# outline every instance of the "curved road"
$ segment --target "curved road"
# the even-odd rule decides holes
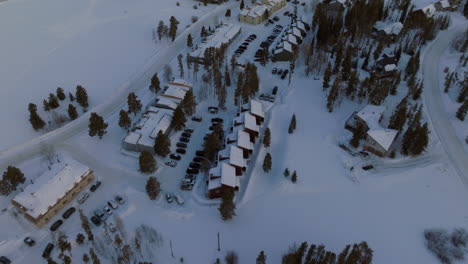
[[[186,39],[189,33],[193,35],[198,33],[204,25],[215,22],[217,18],[223,16],[228,8],[233,8],[237,6],[239,2],[232,2],[232,3],[220,5],[204,16],[181,33],[170,46],[162,49],[150,59],[148,63],[143,68],[142,72],[130,81],[126,82],[120,87],[108,98],[102,103],[94,107],[77,119],[60,128],[50,132],[19,145],[0,152],[0,167],[5,167],[28,159],[38,154],[42,151],[42,145],[55,145],[62,142],[76,134],[81,132],[87,129],[89,117],[91,112],[97,112],[102,116],[107,117],[119,109],[121,105],[125,104],[127,94],[146,87],[155,72],[159,72],[186,47]]]
[[[442,99],[442,91],[439,86],[439,77],[440,73],[439,68],[441,55],[449,48],[452,41],[458,34],[466,30],[466,23],[462,26],[458,26],[445,31],[439,32],[437,39],[429,46],[425,53],[422,63],[422,70],[425,89],[424,90],[424,101],[427,112],[434,129],[445,151],[447,156],[453,165],[462,181],[468,189],[468,155],[463,147],[464,142],[458,138],[456,133],[445,111]]]

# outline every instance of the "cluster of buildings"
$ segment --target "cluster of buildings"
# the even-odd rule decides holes
[[[384,106],[368,105],[358,112],[354,112],[351,117],[347,120],[345,124],[345,128],[349,130],[353,131],[357,128],[358,123],[364,126],[366,130],[366,139],[363,148],[365,150],[381,157],[385,157],[390,151],[392,145],[394,141],[398,134],[397,130],[384,128],[379,124],[386,109]]]
[[[249,103],[242,106],[238,115],[233,121],[230,129],[231,133],[226,136],[225,148],[218,153],[217,160],[217,166],[209,170],[208,187],[208,197],[212,199],[221,197],[223,188],[230,188],[238,191],[240,187],[240,178],[247,169],[249,163],[249,159],[254,150],[256,141],[259,137],[260,129],[264,121],[264,112],[261,103],[252,99]]]
[[[231,44],[234,39],[241,33],[241,27],[237,25],[229,24],[220,24],[215,30],[214,34],[210,35],[205,42],[200,45],[193,51],[189,55],[189,60],[197,62],[204,65],[204,59],[205,51],[210,48],[215,48],[219,49],[223,46],[227,46]]]
[[[156,138],[159,132],[167,134],[170,132],[173,112],[182,101],[188,91],[192,88],[192,84],[181,79],[176,79],[163,89],[157,96],[154,105],[147,108],[139,121],[131,130],[124,139],[123,146],[124,149],[135,152],[148,151],[154,154],[154,147]]]
[[[301,17],[300,19],[296,19],[294,23],[290,24],[283,33],[280,40],[274,49],[272,53],[272,61],[290,61],[293,57],[296,50],[297,52],[298,47],[302,42],[307,33],[310,29],[310,27],[306,21],[306,17]]]
[[[441,0],[431,4],[414,9],[410,14],[410,16],[423,16],[429,18],[434,16],[437,10],[438,11],[451,11],[455,10],[459,7],[460,3],[460,0]]]
[[[377,21],[373,29],[373,37],[377,39],[387,39],[390,41],[395,41],[403,28],[403,24],[400,22],[395,22],[388,24],[385,23],[381,21]]]
[[[266,20],[275,12],[286,6],[286,0],[262,0],[258,3],[253,3],[251,7],[247,7],[242,10],[239,16],[239,21],[245,23],[256,25],[261,23]]]
[[[36,179],[21,192],[13,198],[12,203],[26,218],[37,226],[41,227],[48,223],[56,214],[68,204],[93,181],[94,177],[92,170],[84,165],[74,160],[69,160],[65,165],[60,168],[53,168],[47,171]]]

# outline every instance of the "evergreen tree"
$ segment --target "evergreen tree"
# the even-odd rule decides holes
[[[70,91],[69,93],[69,99],[72,103],[75,99],[75,97]]]
[[[60,106],[59,102],[57,98],[54,94],[50,93],[48,99],[48,105],[50,109],[55,109],[59,107]]]
[[[143,151],[140,153],[139,160],[139,168],[140,172],[145,173],[153,173],[156,169],[156,162],[151,152],[147,151]]]
[[[78,113],[76,107],[71,104],[69,104],[67,112],[68,112],[69,118],[72,120],[74,120],[78,117]]]
[[[226,64],[224,76],[224,84],[229,87],[230,85],[231,87],[231,80],[230,75],[227,64]]]
[[[34,130],[39,130],[45,127],[46,124],[42,119],[37,113],[37,107],[35,104],[31,103],[28,105],[28,109],[30,113],[30,117],[29,120]]]
[[[179,105],[174,111],[173,116],[171,123],[171,125],[175,131],[179,131],[183,128],[185,127],[186,119],[184,112],[182,109],[183,108]]]
[[[298,182],[297,181],[297,175],[296,171],[294,171],[291,177],[291,181],[294,183]]]
[[[417,86],[414,92],[413,93],[413,97],[412,95],[413,100],[418,100],[420,97],[422,93],[423,89],[423,82],[421,81]]]
[[[197,105],[195,96],[193,95],[193,91],[190,89],[185,95],[183,99],[181,104],[184,111],[187,116],[192,116],[196,111],[196,107]]]
[[[416,134],[412,149],[411,148],[411,153],[414,155],[418,155],[422,153],[426,148],[428,144],[429,140],[429,130],[427,124],[426,122],[423,126],[418,126],[416,131],[415,134]]]
[[[158,196],[159,195],[161,190],[159,181],[154,177],[149,177],[146,184],[146,191],[150,200],[155,200]]]
[[[86,89],[80,85],[79,84],[76,88],[76,91],[75,96],[77,101],[83,108],[87,108],[89,105],[88,101],[88,97]]]
[[[79,209],[80,221],[81,219],[81,225],[86,234],[89,241],[94,241],[94,236],[92,232],[91,228],[89,224],[88,218],[86,216],[83,212],[82,209]]]
[[[262,167],[264,171],[264,172],[268,173],[271,169],[272,165],[272,158],[270,154],[271,153],[267,153],[264,159],[264,161]]]
[[[348,254],[349,250],[351,246],[348,243],[344,249],[338,256],[338,263],[336,264],[345,264],[346,262],[346,261]]]
[[[85,253],[85,255],[84,253],[82,259],[84,263],[88,263],[90,260],[89,255]]]
[[[288,133],[291,134],[293,133],[296,127],[296,118],[294,113],[293,116],[292,116],[288,130]]]
[[[46,112],[50,110],[51,109],[47,100],[45,98],[43,101],[43,108],[45,112],[46,110]]]
[[[231,219],[236,215],[235,212],[236,206],[234,202],[234,191],[233,189],[228,187],[222,186],[222,201],[219,208],[218,209],[220,213],[223,220],[226,221]]]
[[[356,148],[359,146],[359,141],[363,138],[364,138],[366,132],[366,128],[364,126],[361,122],[357,122],[356,127],[353,132],[353,136],[349,143],[350,143],[350,145]]]
[[[244,1],[245,0],[241,0],[240,5],[240,9],[243,10],[245,6]]]
[[[135,115],[141,111],[142,107],[141,101],[138,98],[135,94],[136,93],[130,92],[132,93],[129,93],[127,98],[128,110],[129,113],[133,113]]]
[[[169,137],[161,131],[159,131],[155,141],[154,149],[156,154],[162,157],[166,157],[170,152],[170,148],[171,144]]]
[[[83,244],[85,240],[85,236],[81,233],[78,233],[76,238],[75,240],[78,245],[82,245]]]
[[[265,130],[263,139],[263,143],[264,147],[269,147],[271,142],[271,133],[269,128],[267,127]]]
[[[222,144],[220,140],[220,137],[217,133],[213,132],[208,137],[204,148],[205,156],[209,161],[214,161],[215,158],[218,151],[221,150]]]
[[[56,95],[58,99],[62,101],[66,99],[66,96],[63,89],[60,87],[59,86],[56,90]]]
[[[459,120],[464,121],[467,113],[468,107],[468,100],[465,100],[463,104],[459,107],[456,113],[456,116]],[[466,5],[468,5],[467,3]]]
[[[266,261],[267,257],[264,252],[265,251],[261,251],[256,259],[256,264],[266,264]]]
[[[202,39],[207,37],[208,34],[204,26],[202,26],[200,34],[200,36]]]
[[[0,181],[0,195],[7,195],[16,190],[18,185],[24,183],[25,179],[24,175],[21,170],[17,168],[12,166],[8,166],[6,171],[3,173],[2,178]]]
[[[395,110],[390,118],[389,125],[388,127],[391,129],[395,129],[399,131],[401,131],[403,128],[406,122],[407,116],[407,102],[406,98],[403,98],[402,100],[397,106]]]
[[[177,56],[178,62],[178,66],[179,70],[180,78],[183,78],[184,76],[183,58],[183,56],[184,55],[180,54]]]
[[[337,77],[334,82],[327,98],[327,108],[330,113],[333,112],[334,105],[336,100],[338,99],[340,86],[340,79],[341,78]]]
[[[325,90],[330,87],[329,82],[330,82],[330,78],[332,74],[332,67],[330,63],[328,63],[327,67],[324,74],[323,81],[323,90]]]
[[[127,130],[130,128],[131,124],[131,120],[127,112],[123,110],[122,109],[119,113],[119,127],[123,128]]]
[[[156,72],[151,79],[151,83],[149,87],[149,88],[153,93],[157,94],[160,90],[161,89],[160,85],[160,81]]]
[[[90,116],[89,123],[88,128],[89,126],[89,136],[93,137],[97,135],[98,135],[100,139],[108,132],[106,130],[109,124],[105,123],[103,118],[96,113],[94,111]]]
[[[187,47],[189,48],[193,48],[193,40],[191,34],[188,34],[187,39]]]
[[[90,255],[92,260],[92,264],[100,264],[100,260],[94,251],[93,248],[90,248]]]
[[[289,178],[290,173],[288,168],[287,167],[284,171],[283,175],[287,178],[288,176]]]
[[[179,22],[174,16],[171,16],[170,19],[169,33],[169,37],[170,37],[172,41],[174,41],[176,37],[177,33],[178,26]]]

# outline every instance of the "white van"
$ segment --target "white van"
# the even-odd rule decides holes
[[[89,193],[87,192],[85,192],[80,195],[79,196],[77,199],[77,200],[80,204],[84,202],[89,196]]]

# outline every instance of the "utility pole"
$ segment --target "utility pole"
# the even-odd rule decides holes
[[[217,235],[218,247],[218,253],[220,250],[220,236],[218,231]]]
[[[170,239],[170,243],[171,255],[173,259],[174,257],[172,245],[172,241]]]

